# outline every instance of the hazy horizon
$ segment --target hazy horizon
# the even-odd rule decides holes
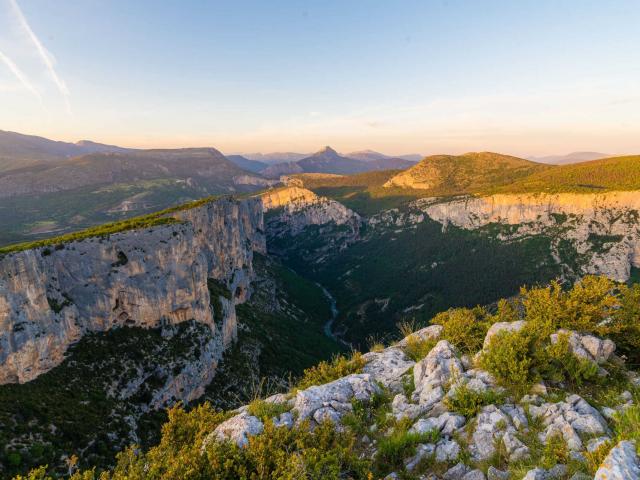
[[[370,149],[393,155],[495,151],[523,157],[554,155],[578,151],[634,153],[640,152],[640,65],[635,50],[640,40],[640,4],[622,1],[600,2],[565,1],[517,2],[482,1],[326,2],[304,6],[294,2],[185,2],[170,4],[151,2],[48,2],[44,0],[0,0],[0,129],[73,142],[83,139],[137,148],[214,147],[226,153],[290,151],[311,153],[328,144],[342,153]]]

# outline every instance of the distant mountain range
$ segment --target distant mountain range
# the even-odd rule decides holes
[[[42,137],[22,134],[14,132],[0,130],[0,171],[9,169],[22,167],[45,161],[59,160],[92,153],[121,152],[131,151],[131,149],[84,140],[74,143],[55,141]]]
[[[600,159],[612,156],[613,155],[596,152],[573,152],[565,155],[555,155],[539,157],[529,157],[530,160],[542,163],[554,164],[558,165],[575,163]]]
[[[269,178],[277,178],[282,175],[305,173],[351,174],[377,170],[402,169],[411,167],[415,163],[406,159],[389,157],[374,151],[355,152],[359,159],[341,155],[332,148],[328,146],[313,154],[294,162],[275,164],[261,171],[263,175]]]

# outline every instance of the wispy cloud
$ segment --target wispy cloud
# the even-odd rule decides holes
[[[19,6],[16,0],[8,0],[13,9],[17,20],[21,28],[22,28],[33,44],[38,54],[46,68],[52,80],[65,100],[68,112],[71,112],[69,99],[70,93],[63,79],[58,74],[55,68],[55,61],[52,55],[47,50],[30,26],[27,20]]]
[[[24,72],[22,72],[15,62],[1,51],[0,52],[0,59],[24,87],[40,100],[42,100],[40,94],[30,81]]]

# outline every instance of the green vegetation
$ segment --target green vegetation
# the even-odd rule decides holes
[[[105,224],[87,229],[50,238],[0,247],[0,255],[3,255],[24,250],[55,245],[62,245],[74,241],[80,241],[87,238],[96,237],[107,237],[110,235],[135,229],[142,229],[149,228],[161,225],[167,225],[180,223],[180,220],[171,216],[171,214],[180,211],[198,207],[214,200],[217,197],[209,197],[194,201],[149,214],[119,221]],[[49,250],[44,250],[43,255],[51,254]]]
[[[392,183],[399,186],[412,186],[428,192],[428,196],[447,196],[478,193],[487,189],[510,184],[534,174],[554,169],[554,167],[506,155],[489,152],[472,152],[461,155],[436,155],[424,158],[421,162],[391,179]]]
[[[325,384],[350,374],[360,373],[365,363],[359,352],[353,352],[351,356],[347,358],[341,355],[335,356],[330,362],[324,361],[315,366],[305,370],[303,376],[296,386],[300,389],[304,389],[310,386]]]
[[[215,278],[207,278],[207,285],[210,296],[210,302],[214,311],[214,319],[218,320],[223,317],[223,310],[222,303],[220,299],[221,297],[231,301],[231,293],[226,284]]]
[[[431,323],[438,324],[443,326],[442,338],[446,339],[464,353],[473,354],[480,349],[487,331],[493,322],[488,318],[489,316],[484,308],[476,307],[472,309],[462,308],[452,309],[438,314],[432,319]]]
[[[434,315],[451,307],[471,307],[485,305],[518,293],[517,285],[545,284],[562,273],[562,269],[551,256],[550,238],[541,236],[531,237],[512,242],[505,242],[486,235],[481,231],[469,231],[450,226],[444,234],[441,224],[428,218],[411,228],[397,230],[394,226],[363,229],[360,240],[343,249],[335,248],[331,237],[318,229],[308,228],[292,241],[289,237],[271,240],[270,248],[281,253],[283,261],[293,269],[325,286],[336,298],[339,314],[333,329],[359,348],[372,333],[380,340],[395,334],[397,323],[414,320],[417,325],[426,325]],[[319,252],[325,252],[322,262],[311,261]]]
[[[137,434],[145,446],[157,442],[160,426],[166,417],[163,411],[143,412],[158,388],[163,386],[170,371],[180,372],[187,362],[198,356],[203,343],[212,336],[207,326],[193,322],[186,322],[174,327],[167,327],[164,332],[160,329],[146,329],[135,327],[117,328],[104,333],[89,334],[69,348],[66,359],[58,366],[25,384],[0,385],[0,465],[13,465],[5,473],[9,475],[23,472],[40,464],[47,464],[56,472],[66,472],[59,456],[82,452],[80,466],[107,466],[113,461],[116,452],[128,445],[132,434]],[[119,398],[110,393],[114,389],[123,393],[130,382],[135,385],[138,378],[147,379],[138,387],[133,387],[126,398]],[[137,428],[133,430],[127,419],[128,414],[137,419]],[[163,365],[165,370],[158,370],[157,365]]]
[[[330,306],[319,287],[314,283],[301,277],[272,259],[258,254],[254,258],[257,280],[253,287],[252,295],[248,302],[236,306],[238,325],[238,340],[229,350],[218,367],[213,381],[207,388],[202,401],[207,400],[217,407],[234,408],[270,394],[286,390],[296,383],[305,370],[340,353],[341,349],[336,342],[325,335],[323,328],[325,323],[331,316]]]
[[[453,394],[449,395],[445,398],[445,404],[449,410],[464,416],[469,419],[477,415],[484,406],[500,403],[504,396],[493,390],[477,391],[470,388],[466,382],[455,387]]]
[[[629,286],[618,284],[603,277],[587,276],[570,290],[564,290],[555,282],[544,288],[523,289],[521,293],[523,310],[522,317],[527,322],[521,331],[500,331],[492,338],[480,357],[480,366],[493,374],[498,382],[518,395],[524,394],[533,383],[543,379],[549,382],[567,384],[573,389],[580,391],[584,384],[591,383],[599,384],[603,380],[598,374],[598,367],[583,359],[576,358],[570,351],[567,335],[558,335],[556,342],[552,344],[550,335],[561,329],[573,330],[583,334],[594,334],[602,338],[609,337],[617,343],[618,354],[624,355],[633,363],[638,361],[638,350],[640,346],[640,325],[637,320],[640,285]],[[612,379],[619,367],[609,363]],[[589,395],[594,394],[587,389],[582,392]]]
[[[556,193],[562,192],[595,193],[616,190],[628,191],[640,189],[640,156],[624,156],[560,166],[536,172],[520,180],[497,187],[493,186],[485,192],[502,193],[535,193],[539,192]]]
[[[284,403],[267,402],[261,399],[256,399],[249,404],[247,410],[249,414],[257,417],[265,422],[290,410],[291,407]]]

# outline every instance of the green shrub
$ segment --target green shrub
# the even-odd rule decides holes
[[[438,324],[443,326],[443,331],[441,338],[447,340],[464,353],[473,354],[480,350],[487,332],[491,325],[486,310],[480,307],[476,307],[472,309],[464,308],[455,308],[439,314],[432,320],[432,324]]]
[[[560,433],[547,437],[544,445],[541,458],[541,466],[546,469],[549,469],[558,464],[567,464],[569,460],[569,451],[566,442]]]
[[[585,382],[592,381],[596,379],[598,375],[598,366],[592,362],[574,355],[569,344],[569,334],[558,334],[558,339],[556,343],[548,345],[544,350],[540,351],[538,361],[544,377],[557,382],[564,381],[568,381],[572,384],[580,386]]]
[[[403,460],[415,454],[416,446],[421,443],[434,443],[438,441],[440,433],[436,430],[422,434],[407,431],[409,425],[401,424],[389,435],[381,438],[378,442],[378,450],[376,456],[376,464],[380,470],[390,471],[398,468],[402,465]]]
[[[321,385],[338,379],[347,375],[361,372],[365,364],[364,360],[359,352],[354,352],[349,359],[341,355],[336,356],[329,362],[324,360],[315,366],[305,370],[302,377],[298,383],[296,388],[303,389],[316,385]]]
[[[248,405],[248,413],[261,419],[263,422],[278,416],[292,409],[287,403],[267,402],[258,398]]]
[[[491,373],[496,379],[499,384],[518,394],[524,394],[536,379],[536,377],[531,368],[533,362],[530,353],[530,339],[521,332],[514,332],[503,330],[492,337],[485,351],[481,354],[480,361],[481,367]]]
[[[453,394],[445,398],[445,404],[449,410],[469,418],[475,417],[485,405],[496,404],[501,401],[503,396],[491,389],[479,392],[470,388],[464,383],[456,387]]]

